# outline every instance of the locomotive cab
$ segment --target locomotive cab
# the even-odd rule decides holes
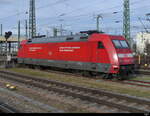
[[[97,62],[95,63],[101,64],[101,67],[98,69],[107,74],[116,76],[121,75],[121,76],[126,75],[124,76],[131,74],[129,73],[133,73],[134,69],[134,60],[133,53],[127,41],[124,37],[120,36],[116,36],[104,34],[94,34],[90,37],[89,41],[94,41],[96,42],[98,47],[97,46],[96,52],[94,56],[96,56],[95,61]]]
[[[134,73],[134,58],[133,53],[127,41],[124,37],[119,36],[117,37],[110,37],[112,38],[112,42],[117,54],[119,67],[120,67],[119,70],[119,74],[122,75],[126,75],[124,76]]]

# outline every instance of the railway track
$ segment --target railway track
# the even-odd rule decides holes
[[[138,86],[142,87],[146,87],[150,88],[150,82],[143,81],[133,80],[125,80],[127,81],[123,81],[122,83],[127,84]]]
[[[130,82],[135,82],[145,84],[150,84],[150,82],[143,81],[133,80],[127,80]]]
[[[150,82],[143,81],[129,80],[122,81],[121,79],[121,81],[117,80],[118,81],[114,80],[102,79],[105,81],[115,82],[123,84],[132,85],[142,87],[146,87],[150,88]],[[41,71],[48,72],[59,74],[67,75],[71,76],[82,77],[81,74],[76,74],[62,71],[55,71],[51,70],[45,71],[43,70]],[[143,72],[139,72],[138,70],[138,74],[144,74],[148,74],[146,75],[150,74],[150,72],[147,72],[147,71],[144,73],[144,70]],[[98,76],[99,77],[96,77],[92,78],[87,76],[86,78],[95,79],[101,79],[99,78],[103,79],[102,78]]]
[[[10,106],[7,105],[1,102],[0,103],[0,113],[18,113],[20,112],[16,110]]]
[[[132,85],[142,87],[150,88],[150,82],[141,81],[131,80],[120,81],[118,80],[104,80],[110,82],[114,82],[127,85]]]
[[[120,80],[122,81],[117,80],[113,80],[103,79],[105,81],[115,82],[123,84],[132,85],[142,87],[146,87],[150,88],[150,82],[141,81],[131,80],[126,80],[124,81]],[[60,71],[49,70],[47,71],[43,70],[41,71],[47,72],[59,74],[67,75],[71,76],[82,77],[81,74],[76,74],[68,72]],[[102,78],[101,79],[103,78],[100,77],[99,76],[97,77],[92,78],[87,76],[86,76],[86,78],[94,79],[94,80]],[[141,72],[140,74],[142,74]]]
[[[128,85],[132,85],[142,87],[146,87],[150,88],[150,83],[148,82],[140,81],[128,80],[124,81],[120,80],[122,81],[118,80],[104,79],[101,77],[97,76],[93,77],[89,76],[83,76],[79,73],[75,73],[63,71],[51,70],[49,70],[39,69],[45,72],[52,73],[60,74],[70,76],[80,77],[78,78],[83,77],[84,77],[88,78],[92,80],[101,79],[104,81],[113,82],[115,82]],[[138,74],[145,74],[141,72],[141,73],[138,71],[135,72]],[[148,76],[148,73],[147,74]]]
[[[145,70],[141,69],[143,70],[138,70],[134,71],[138,74],[149,75],[150,75],[150,70],[148,71],[149,70]]]
[[[106,106],[110,109],[117,109],[117,111],[122,112],[141,113],[149,113],[150,111],[150,101],[146,99],[143,99],[129,96],[125,95],[118,94],[116,93],[108,92],[101,90],[94,89],[77,86],[69,84],[56,81],[49,80],[45,79],[23,75],[17,73],[5,71],[0,71],[1,76],[0,78],[2,78],[17,82],[42,89],[55,92],[60,94],[61,95],[71,96],[78,99],[78,98],[84,101],[87,101],[91,103],[95,103],[101,106]]]

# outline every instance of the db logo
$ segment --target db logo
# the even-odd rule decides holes
[[[126,55],[125,53],[124,57],[128,57],[127,53]]]
[[[47,53],[49,54],[50,57],[52,54],[52,52]]]

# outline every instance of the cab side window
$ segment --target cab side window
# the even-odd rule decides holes
[[[105,48],[102,42],[98,42],[98,49],[104,49]]]

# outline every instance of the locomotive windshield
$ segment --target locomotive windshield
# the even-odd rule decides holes
[[[125,48],[129,48],[129,47],[128,43],[124,40],[113,40],[113,42],[116,48],[121,49]]]
[[[123,48],[129,48],[129,47],[128,43],[124,40],[120,41],[120,42]]]

